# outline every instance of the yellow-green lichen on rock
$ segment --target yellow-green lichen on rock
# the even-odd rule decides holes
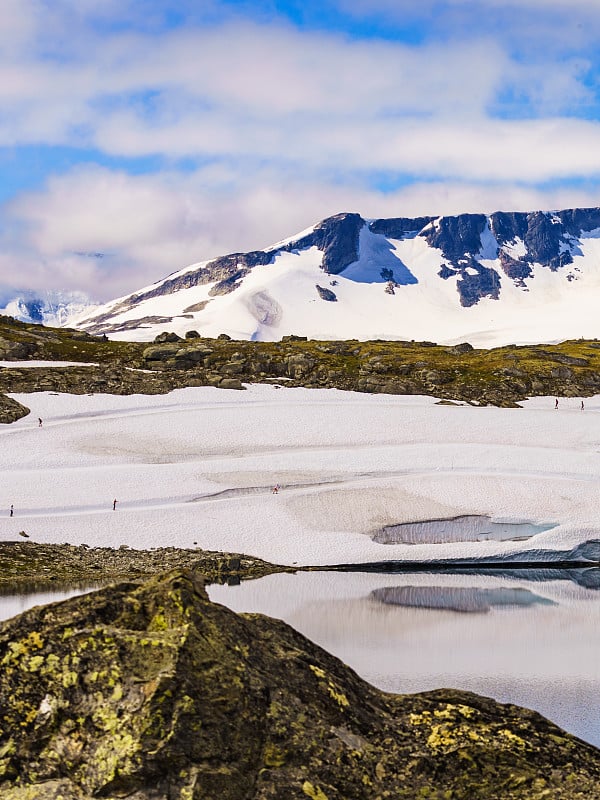
[[[337,660],[281,622],[258,615],[238,615],[208,600],[200,579],[193,572],[175,571],[143,581],[119,584],[45,608],[36,608],[0,626],[0,800],[89,800],[93,797],[165,800],[284,800],[411,800],[418,797],[439,800],[597,800],[600,781],[600,753],[563,732],[537,714],[463,692],[444,690],[412,696],[394,696],[377,691]]]

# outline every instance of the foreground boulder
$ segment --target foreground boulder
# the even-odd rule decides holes
[[[42,798],[204,798],[212,800],[254,800],[270,798],[329,800],[377,798],[451,798],[457,800],[524,798],[598,798],[600,751],[566,734],[535,713],[462,692],[444,690],[411,696],[386,695],[365,683],[355,673],[283,623],[257,615],[238,615],[209,601],[200,580],[192,572],[176,570],[141,583],[125,583],[55,605],[34,609],[0,626],[0,798]]]

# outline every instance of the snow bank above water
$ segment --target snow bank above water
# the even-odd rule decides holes
[[[0,510],[0,540],[15,540],[23,529],[36,541],[147,548],[167,545],[244,552],[280,563],[321,564],[407,559],[486,557],[527,550],[567,550],[600,534],[600,507],[597,501],[600,476],[600,398],[588,399],[583,413],[578,400],[563,400],[557,412],[552,398],[535,398],[518,410],[437,405],[432,398],[357,394],[337,391],[250,386],[244,393],[206,387],[182,389],[163,396],[12,395],[31,408],[32,415],[0,430]],[[372,542],[371,534],[389,524],[485,513],[497,521],[557,525],[523,542],[452,542],[443,544],[387,545]],[[277,495],[271,491],[276,482],[282,486]],[[44,428],[37,427],[37,416],[44,418]],[[12,502],[15,517],[7,515]]]

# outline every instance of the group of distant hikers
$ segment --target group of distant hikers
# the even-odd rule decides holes
[[[559,399],[557,398],[555,398],[555,407],[554,405],[555,410],[558,410],[559,406]],[[583,398],[581,401],[580,408],[581,411],[585,410],[585,406]]]
[[[9,512],[9,516],[12,517],[14,516],[14,504],[11,504],[10,507]],[[112,506],[112,510],[115,511],[118,503],[117,499],[114,499],[113,502]],[[43,421],[41,417],[38,417],[38,427],[41,428],[43,427]]]
[[[278,494],[281,487],[279,482],[272,487],[272,494]],[[9,512],[9,516],[12,517],[14,516],[14,507],[11,503]],[[112,505],[112,510],[116,511],[118,500],[115,498]],[[555,410],[559,410],[559,399],[555,397],[555,404],[554,406]],[[583,411],[585,408],[584,399],[581,400],[580,410]],[[42,418],[38,418],[38,427],[43,427],[43,422]]]

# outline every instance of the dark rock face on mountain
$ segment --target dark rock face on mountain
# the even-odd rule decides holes
[[[500,292],[500,278],[498,274],[494,269],[488,268],[479,265],[476,269],[476,274],[466,273],[462,272],[460,277],[457,282],[457,288],[459,292],[461,304],[466,307],[474,305],[483,297],[489,297],[493,299],[498,299]]]
[[[318,224],[310,234],[285,246],[282,250],[299,250],[314,246],[323,252],[322,269],[329,274],[340,274],[345,268],[359,259],[359,239],[360,231],[366,223],[358,213],[343,213],[329,218]]]
[[[242,279],[253,267],[270,263],[273,258],[272,254],[261,251],[255,251],[245,254],[235,254],[222,257],[211,262],[203,271],[202,278],[198,283],[208,283],[214,281],[216,275],[218,282],[210,289],[209,296],[215,296],[229,293],[238,287]]]
[[[426,239],[430,246],[439,249],[448,263],[442,263],[439,275],[443,280],[458,275],[457,286],[461,304],[466,307],[474,305],[483,297],[498,298],[500,291],[500,277],[496,271],[481,264],[478,257],[482,249],[482,237],[487,225],[487,216],[478,214],[466,214],[454,217],[443,217],[426,226],[419,235]]]
[[[443,217],[426,227],[420,234],[433,247],[440,249],[446,258],[453,264],[458,264],[460,260],[477,255],[481,249],[481,235],[485,229],[487,222],[486,216],[478,214],[465,214],[454,217]]]
[[[415,236],[419,233],[436,218],[434,217],[425,217],[409,218],[402,217],[398,218],[379,219],[371,221],[368,228],[374,233],[382,235],[388,238],[397,239],[403,239],[408,237]]]
[[[143,292],[133,294],[112,310],[109,315],[100,315],[94,318],[95,329],[100,330],[99,326],[108,321],[114,313],[120,313],[152,298],[167,295],[196,286],[214,283],[209,292],[211,298],[233,292],[253,268],[271,263],[276,253],[300,250],[315,246],[323,252],[322,269],[329,274],[339,274],[346,267],[357,260],[359,255],[359,236],[361,228],[366,224],[360,215],[353,213],[345,213],[328,218],[317,224],[311,233],[292,242],[272,250],[229,254],[213,260],[201,267],[167,279]]]
[[[316,285],[316,289],[318,294],[320,298],[326,301],[333,302],[337,302],[337,297],[335,293],[331,290],[320,286],[321,285]]]
[[[532,276],[532,265],[537,263],[554,271],[573,263],[573,255],[582,253],[576,241],[581,235],[600,228],[600,208],[548,212],[518,213],[497,212],[488,217],[482,214],[465,214],[452,217],[431,217],[387,219],[376,220],[369,225],[370,231],[395,239],[418,235],[426,239],[430,246],[440,250],[443,258],[438,275],[444,280],[458,275],[457,286],[462,306],[474,306],[483,296],[498,300],[501,290],[501,276],[496,270],[481,263],[481,258],[498,258],[502,271],[521,288],[526,288],[525,280]],[[492,250],[484,253],[485,246],[482,237],[489,233]],[[569,274],[570,280],[577,277],[573,274]]]
[[[351,670],[281,622],[258,615],[238,615],[208,601],[199,578],[186,571],[163,574],[144,583],[125,583],[52,606],[34,609],[0,626],[0,796],[9,800],[106,797],[211,800],[265,800],[269,798],[332,800],[429,797],[462,800],[543,800],[596,799],[600,770],[600,751],[567,734],[535,713],[463,692],[440,690],[413,696],[386,695],[365,683]]]
[[[457,287],[462,305],[467,307],[475,304],[483,297],[499,299],[502,279],[497,271],[480,263],[482,258],[498,258],[502,271],[520,287],[526,288],[525,280],[532,276],[532,265],[537,263],[554,271],[573,263],[573,254],[581,254],[577,240],[583,234],[600,228],[600,208],[588,209],[575,209],[557,212],[511,213],[497,212],[488,217],[481,214],[466,214],[453,217],[443,217],[429,222],[419,233],[431,246],[441,250],[444,260],[438,274],[443,280],[458,275]],[[491,236],[486,248],[484,238],[488,232]],[[403,227],[410,228],[410,221],[404,220]],[[569,274],[570,281],[577,275]]]
[[[507,276],[512,277],[511,271],[520,264],[522,277],[527,277],[530,273],[529,264],[538,263],[555,271],[574,262],[572,256],[580,253],[576,240],[583,234],[600,228],[600,208],[590,209],[574,209],[555,212],[511,213],[498,212],[490,216],[490,228],[496,239],[500,248],[519,239],[525,244],[526,252],[518,258],[514,259],[507,258]]]
[[[274,255],[261,251],[253,251],[248,253],[239,253],[227,255],[214,260],[201,269],[191,271],[164,281],[145,292],[131,296],[128,300],[130,307],[153,297],[168,295],[180,290],[210,283],[217,282],[210,292],[212,296],[228,293],[236,288],[241,280],[253,267],[270,263]]]

